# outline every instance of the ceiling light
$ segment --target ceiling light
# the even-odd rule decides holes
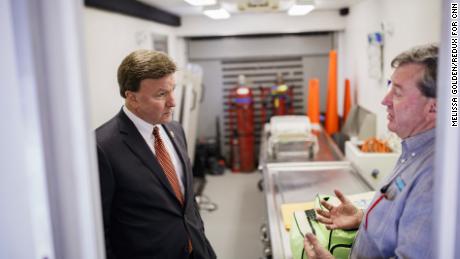
[[[190,4],[190,5],[197,6],[204,6],[213,5],[217,3],[217,0],[183,0],[186,2]]]
[[[203,12],[205,15],[213,19],[226,19],[230,17],[230,13],[219,5],[215,5],[215,6],[207,8],[204,9]]]
[[[314,6],[314,1],[303,0],[299,0],[293,5],[292,5],[288,11],[288,15],[293,16],[305,15],[312,11],[315,7]]]

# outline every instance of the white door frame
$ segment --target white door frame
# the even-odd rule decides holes
[[[2,177],[0,183],[0,202],[1,206],[0,221],[0,258],[66,258],[70,259],[93,258],[104,258],[103,234],[99,187],[93,132],[89,125],[85,77],[83,72],[84,54],[82,50],[81,29],[83,13],[83,1],[40,0],[0,0],[0,27],[2,34],[0,42],[0,70],[3,99],[0,103],[0,111],[2,122],[0,133],[1,146],[0,151]]]

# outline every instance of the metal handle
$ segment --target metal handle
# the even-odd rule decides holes
[[[200,103],[203,103],[205,95],[205,91],[206,89],[204,84],[201,84],[201,90]]]
[[[191,106],[190,111],[193,111],[196,107],[196,100],[197,94],[195,90],[193,88],[192,91],[193,95],[192,108]]]

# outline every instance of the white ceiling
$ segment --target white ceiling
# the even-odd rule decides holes
[[[202,15],[202,7],[196,7],[189,4],[182,0],[137,0],[139,1],[180,16],[198,15]],[[285,12],[296,0],[221,0],[220,2],[225,9],[234,14],[237,13],[243,13],[239,10],[238,5],[250,3],[261,3],[268,2],[277,6],[278,6],[277,10],[271,10],[268,12]],[[348,7],[363,0],[315,0],[316,10],[337,10],[344,7]],[[256,12],[258,14],[264,14],[259,10],[254,9],[248,12]]]

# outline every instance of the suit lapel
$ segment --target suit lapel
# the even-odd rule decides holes
[[[146,167],[150,169],[155,176],[159,179],[162,184],[171,194],[174,198],[179,203],[169,182],[161,166],[155,156],[150,149],[140,134],[131,120],[125,115],[123,111],[118,114],[119,122],[120,134],[122,135],[124,143],[128,146],[131,151],[144,163]]]

